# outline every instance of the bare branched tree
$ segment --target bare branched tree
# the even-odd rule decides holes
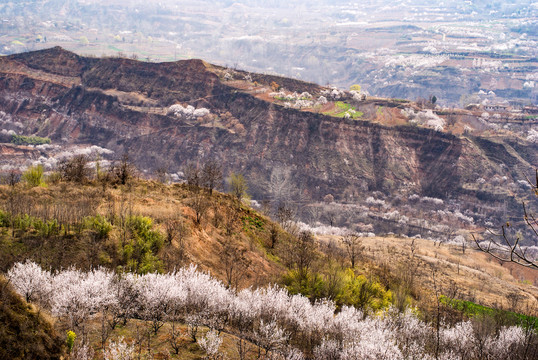
[[[168,167],[166,166],[162,166],[158,168],[157,168],[155,172],[155,174],[157,178],[158,181],[163,184],[167,184],[169,181]]]
[[[274,167],[271,173],[270,178],[268,185],[268,190],[270,195],[272,199],[275,203],[279,203],[290,200],[293,196],[296,189],[297,188],[292,179],[291,173],[290,169],[282,167]]]
[[[275,215],[278,222],[281,227],[286,231],[295,235],[294,228],[296,224],[296,212],[289,206],[285,204],[280,204],[277,209]]]
[[[357,233],[350,233],[345,235],[342,240],[345,246],[346,251],[351,262],[351,267],[354,268],[357,260],[361,257],[364,247],[360,238]]]
[[[20,171],[12,169],[6,175],[2,176],[1,181],[2,184],[6,184],[12,187],[19,183],[21,179],[21,175]]]
[[[236,211],[227,210],[223,212],[224,221],[223,222],[226,236],[231,236],[235,232],[238,227],[239,216],[238,215]]]
[[[83,155],[78,155],[69,159],[65,159],[60,162],[59,167],[59,171],[63,180],[77,183],[81,184],[87,182],[90,175],[90,169],[88,165],[89,160],[87,156]]]
[[[210,207],[210,203],[206,197],[203,193],[196,193],[193,197],[190,202],[190,207],[194,210],[195,214],[195,224],[200,225],[203,217],[206,213]]]
[[[486,244],[479,242],[477,238],[473,235],[473,239],[480,250],[489,254],[502,262],[512,262],[525,267],[538,270],[538,261],[527,254],[527,248],[520,246],[521,234],[516,234],[514,241],[507,232],[507,230],[511,225],[508,221],[505,225],[501,226],[501,232],[496,232],[489,230],[489,239]],[[524,202],[522,203],[524,214],[524,221],[526,225],[534,235],[538,239],[538,222],[534,214],[528,211]],[[534,185],[528,178],[527,181],[531,186],[535,196],[538,196],[538,170],[536,170],[536,182]]]
[[[129,181],[135,177],[136,168],[131,162],[129,155],[125,152],[119,162],[119,163],[115,164],[110,168],[110,172],[117,183],[122,185],[126,185]]]
[[[222,168],[220,163],[213,159],[210,159],[205,162],[202,168],[200,176],[202,185],[209,190],[209,194],[212,195],[213,189],[218,189],[222,186],[223,178]]]
[[[220,255],[225,268],[227,288],[237,289],[240,282],[246,275],[246,271],[250,265],[251,261],[246,256],[247,250],[232,243],[231,239],[228,239],[222,243],[223,247]]]
[[[178,217],[179,218],[170,218],[166,220],[165,225],[166,235],[166,239],[168,244],[172,244],[173,241],[177,241],[178,245],[182,246],[185,238],[188,234],[189,230],[187,224],[185,224],[184,220]]]
[[[183,172],[186,179],[186,181],[189,186],[197,188],[201,186],[201,172],[197,165],[191,162],[189,162],[185,167]]]
[[[292,260],[294,265],[299,272],[301,277],[301,279],[305,279],[311,266],[314,261],[316,257],[316,251],[317,245],[314,236],[311,232],[306,231],[302,231],[297,238],[293,241],[292,254]]]

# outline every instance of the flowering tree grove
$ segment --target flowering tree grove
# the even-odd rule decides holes
[[[68,320],[73,328],[84,333],[86,321],[98,314],[108,317],[109,323],[135,318],[147,320],[149,330],[156,334],[165,321],[189,323],[189,327],[207,326],[211,331],[199,339],[194,338],[211,358],[216,358],[221,341],[220,331],[235,334],[241,341],[237,344],[244,347],[246,341],[256,344],[261,357],[280,359],[301,359],[305,358],[324,359],[502,359],[533,359],[538,353],[538,335],[535,329],[528,330],[518,327],[504,327],[496,332],[480,335],[469,320],[452,326],[441,326],[438,351],[433,351],[436,335],[435,330],[408,310],[402,313],[392,309],[373,316],[367,316],[355,307],[344,306],[337,313],[335,304],[327,300],[312,303],[303,295],[291,295],[285,290],[277,286],[255,289],[245,289],[237,293],[227,288],[224,284],[192,266],[166,274],[116,274],[104,269],[83,272],[73,269],[53,273],[43,270],[33,262],[16,263],[7,275],[18,292],[27,299],[51,311],[53,315]],[[115,348],[107,351],[105,357],[110,359],[112,353],[126,350],[115,344]]]

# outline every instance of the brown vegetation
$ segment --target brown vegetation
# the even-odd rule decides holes
[[[63,340],[59,336],[54,328],[51,320],[37,308],[25,302],[11,287],[8,280],[0,276],[0,358],[5,359],[60,359],[64,354]]]
[[[359,266],[363,271],[369,267],[368,262],[374,263],[374,271],[383,276],[384,271],[390,283],[390,278],[408,288],[418,301],[426,304],[432,300],[434,286],[432,276],[432,267],[435,271],[437,287],[442,295],[470,301],[491,307],[526,313],[530,310],[538,308],[538,274],[531,272],[525,272],[508,264],[501,264],[486,254],[470,248],[463,254],[461,245],[434,244],[431,240],[388,237],[367,237],[361,239],[364,250],[362,254],[365,261],[361,262]],[[322,243],[340,241],[339,237],[327,236],[321,236]],[[514,294],[518,294],[518,300],[515,304],[511,299]]]
[[[43,188],[26,189],[21,183],[15,186],[0,186],[0,207],[5,219],[23,219],[27,215],[31,218],[44,223],[55,221],[51,231],[45,234],[30,224],[25,229],[6,223],[0,234],[0,267],[4,272],[15,262],[30,258],[46,267],[61,268],[72,266],[83,269],[99,266],[115,267],[123,264],[121,254],[122,248],[133,235],[128,219],[138,216],[147,217],[152,220],[154,230],[160,232],[164,245],[155,253],[165,271],[192,263],[196,264],[203,270],[210,270],[213,275],[224,281],[230,278],[226,264],[221,259],[222,253],[230,253],[230,247],[240,249],[242,260],[250,266],[242,269],[240,287],[277,281],[282,270],[280,266],[267,258],[266,252],[270,245],[271,222],[225,194],[214,192],[211,196],[204,191],[193,191],[189,185],[166,185],[151,181],[133,181],[126,186],[112,186],[104,189],[95,181],[83,185],[63,182]],[[110,223],[112,229],[102,235],[87,220]],[[204,204],[203,209],[197,207],[197,203]],[[233,274],[235,280],[239,275]]]

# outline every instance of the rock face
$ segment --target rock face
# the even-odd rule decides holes
[[[243,91],[224,79],[225,70],[198,60],[191,60],[168,63],[149,63],[119,58],[84,58],[59,48],[0,58],[0,108],[4,127],[25,134],[51,138],[53,145],[89,144],[111,149],[117,154],[127,152],[140,168],[151,172],[164,165],[171,171],[179,171],[187,162],[200,161],[209,157],[220,160],[226,172],[242,172],[248,180],[253,198],[260,199],[274,197],[278,182],[290,189],[290,196],[299,203],[315,202],[330,194],[339,202],[354,202],[374,190],[393,197],[414,195],[481,203],[501,192],[511,200],[524,189],[509,189],[502,184],[495,188],[480,189],[477,179],[505,178],[511,183],[531,175],[537,164],[537,145],[517,139],[461,137],[430,129],[408,125],[387,126],[368,120],[355,120],[328,116],[319,111],[303,111],[285,107]],[[274,82],[292,91],[307,91],[316,97],[325,89],[319,86],[294,80],[252,74],[251,80],[267,86]],[[188,118],[169,114],[166,109],[173,104],[192,105],[195,109],[206,108],[210,112],[202,118]],[[399,114],[401,105],[385,100],[385,113]]]

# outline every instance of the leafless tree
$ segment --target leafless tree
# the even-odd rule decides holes
[[[336,222],[337,214],[335,210],[330,208],[325,211],[325,217],[330,226],[334,226],[335,222]]]
[[[135,174],[135,166],[131,162],[128,154],[126,152],[122,157],[119,163],[115,164],[110,168],[110,172],[112,176],[116,182],[122,185],[126,185],[130,180],[134,178]]]
[[[313,205],[306,208],[306,215],[308,218],[309,222],[313,224],[320,221],[321,216],[322,218],[323,211],[322,206]]]
[[[59,171],[61,176],[63,180],[77,183],[81,184],[86,182],[90,175],[90,169],[88,165],[89,160],[87,156],[83,155],[78,155],[69,159],[65,159],[60,162],[59,167]]]
[[[224,221],[223,222],[226,236],[230,236],[235,232],[239,218],[239,217],[236,211],[233,211],[228,209],[223,212]]]
[[[293,193],[297,188],[293,182],[290,169],[282,167],[275,167],[272,171],[270,177],[268,185],[268,190],[274,203],[279,203],[288,200],[293,196]]]
[[[310,268],[316,257],[316,244],[314,236],[311,232],[307,231],[302,231],[299,235],[295,240],[292,246],[292,253],[291,253],[293,264],[299,272],[302,278],[305,278]]]
[[[2,179],[1,183],[6,184],[12,187],[19,183],[21,179],[21,175],[20,171],[19,171],[12,169],[6,175],[2,176],[1,181]]]
[[[166,220],[165,225],[167,243],[172,244],[176,239],[181,248],[184,241],[185,236],[187,236],[188,232],[188,227],[182,219],[178,218],[175,219],[171,218]]]
[[[225,268],[227,287],[236,289],[238,287],[239,283],[244,277],[246,275],[246,271],[250,265],[251,261],[246,256],[247,250],[238,246],[238,245],[232,243],[231,239],[228,239],[223,242],[223,247],[220,255]]]
[[[213,159],[210,159],[205,162],[202,168],[200,176],[201,184],[209,190],[209,194],[212,195],[213,189],[218,189],[221,187],[223,179],[222,167],[221,167],[220,163]]]
[[[276,212],[276,218],[280,226],[287,232],[292,233],[294,229],[296,214],[294,210],[289,206],[285,204],[278,205]]]
[[[188,185],[195,188],[199,188],[201,185],[201,172],[199,168],[196,163],[189,162],[185,167],[183,171],[184,173],[185,178]]]
[[[195,224],[200,225],[202,219],[205,214],[210,207],[210,203],[206,197],[203,193],[197,193],[191,198],[190,203],[190,207],[194,210],[195,214]]]
[[[173,350],[174,354],[179,354],[179,352],[182,347],[183,342],[185,339],[185,334],[178,326],[176,322],[177,321],[171,321],[171,326],[168,333],[167,340]]]
[[[155,175],[157,176],[157,180],[161,183],[163,184],[167,184],[169,180],[169,178],[168,171],[166,166],[162,166],[157,169],[156,168]]]
[[[345,246],[346,251],[351,262],[351,267],[354,268],[357,260],[361,257],[365,246],[362,245],[362,241],[359,236],[355,233],[350,233],[345,235],[342,240]]]
[[[520,242],[521,238],[517,234],[515,240],[511,240],[509,235],[507,233],[506,228],[510,227],[510,223],[501,226],[501,232],[498,233],[488,230],[490,237],[486,245],[482,243],[472,234],[474,240],[479,250],[487,253],[501,262],[512,262],[525,267],[538,270],[538,262],[533,260],[528,256],[525,248],[521,247]],[[536,225],[536,220],[533,220],[534,224]]]
[[[515,291],[511,291],[506,297],[509,303],[509,310],[512,311],[517,312],[519,304],[521,304],[522,300],[524,300],[524,296],[519,293]]]

